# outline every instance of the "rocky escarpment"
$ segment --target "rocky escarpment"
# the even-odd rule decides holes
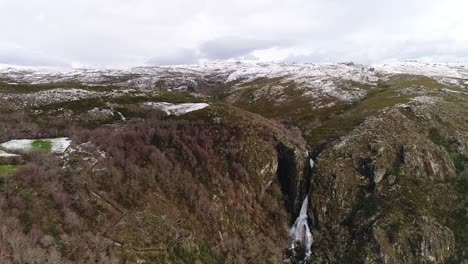
[[[300,149],[288,146],[280,142],[277,146],[278,158],[278,165],[277,174],[284,194],[287,200],[285,204],[292,216],[297,216],[301,207],[304,198],[307,194],[310,180],[309,176],[309,169],[306,165],[308,154],[304,149]]]
[[[415,109],[410,107],[388,110],[375,117],[370,118],[347,136],[340,139],[337,144],[321,153],[317,160],[317,170],[312,182],[312,187],[310,192],[311,206],[317,213],[318,220],[313,229],[315,241],[313,248],[313,258],[315,263],[446,263],[449,259],[459,261],[465,257],[466,229],[460,234],[455,233],[457,226],[462,225],[464,220],[454,217],[458,210],[463,210],[463,192],[459,189],[461,179],[456,167],[454,157],[466,154],[434,141],[434,133],[454,136],[461,133],[466,135],[466,130],[455,130],[447,129],[447,123],[440,122],[445,110],[431,111],[427,109]],[[465,139],[458,142],[463,147],[467,143]]]

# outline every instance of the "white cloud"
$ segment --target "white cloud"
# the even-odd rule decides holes
[[[151,58],[144,64],[155,65],[169,65],[188,64],[192,64],[197,63],[200,56],[196,50],[184,49],[180,49],[176,50],[170,50],[169,52],[158,54]]]
[[[67,64],[115,66],[129,66],[146,64],[193,63],[201,59],[255,58],[263,60],[282,60],[312,62],[327,62],[352,61],[364,63],[380,62],[393,59],[403,59],[420,57],[445,59],[455,59],[468,56],[468,20],[466,16],[468,2],[464,0],[405,0],[383,1],[359,0],[241,0],[234,1],[210,0],[131,0],[0,0],[0,21],[3,30],[0,36],[0,63],[38,64],[57,65]]]

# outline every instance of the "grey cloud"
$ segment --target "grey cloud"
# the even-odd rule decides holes
[[[260,50],[280,46],[285,46],[287,42],[283,41],[274,41],[242,38],[230,37],[225,37],[204,42],[200,46],[200,51],[203,57],[209,59],[226,59],[237,58],[241,56],[248,56],[252,52],[256,50]]]
[[[460,62],[467,61],[468,55],[468,48],[462,48],[454,50],[450,50],[450,45],[444,42],[430,42],[428,43],[416,41],[409,41],[396,44],[390,44],[385,47],[378,43],[369,44],[367,48],[363,49],[353,45],[343,48],[344,47],[325,49],[318,49],[308,53],[296,55],[291,55],[284,59],[285,62],[304,63],[343,62],[352,62],[364,64],[372,64],[386,62],[384,61],[399,60],[423,59],[433,58],[433,61],[444,62]]]
[[[199,60],[199,56],[197,52],[198,51],[187,49],[182,49],[169,53],[162,53],[153,57],[145,63],[151,65],[167,65],[188,64],[194,64],[198,62]]]
[[[215,60],[222,60],[242,57],[250,59],[256,59],[251,53],[256,50],[265,49],[286,44],[286,42],[279,42],[250,39],[245,39],[230,37],[207,41],[201,44],[198,49],[178,49],[173,51],[162,53],[153,57],[147,61],[147,64],[154,65],[192,64],[197,63],[202,59]]]
[[[19,49],[5,50],[0,49],[0,63],[5,64],[10,64],[26,66],[58,66],[65,67],[70,65],[66,60],[49,55],[43,54],[34,53],[27,51]]]

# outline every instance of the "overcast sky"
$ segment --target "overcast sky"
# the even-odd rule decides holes
[[[353,62],[371,64],[397,60],[421,58],[436,61],[467,61],[468,53],[468,0],[262,0],[10,0],[0,0],[0,63],[28,65],[72,66],[100,66],[119,67],[143,65],[196,63],[205,60],[246,59],[269,61],[310,62]]]

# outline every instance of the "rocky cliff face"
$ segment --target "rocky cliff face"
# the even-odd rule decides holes
[[[307,152],[304,148],[300,149],[300,148],[289,147],[281,143],[277,145],[278,161],[277,176],[287,199],[286,205],[293,216],[298,214],[302,205],[304,197],[307,195],[309,178],[308,175],[308,170],[306,166],[307,157]]]
[[[463,234],[455,235],[452,228],[458,219],[452,215],[459,210],[463,210],[463,194],[460,190],[460,178],[451,157],[465,153],[452,153],[433,138],[435,131],[443,131],[444,135],[455,135],[463,131],[451,131],[442,122],[441,112],[424,109],[399,108],[390,110],[369,119],[335,144],[321,153],[317,160],[317,169],[312,180],[312,187],[310,193],[312,207],[317,214],[318,222],[315,226],[314,260],[321,262],[412,263],[446,263],[456,250],[461,250],[458,261],[464,258]]]

